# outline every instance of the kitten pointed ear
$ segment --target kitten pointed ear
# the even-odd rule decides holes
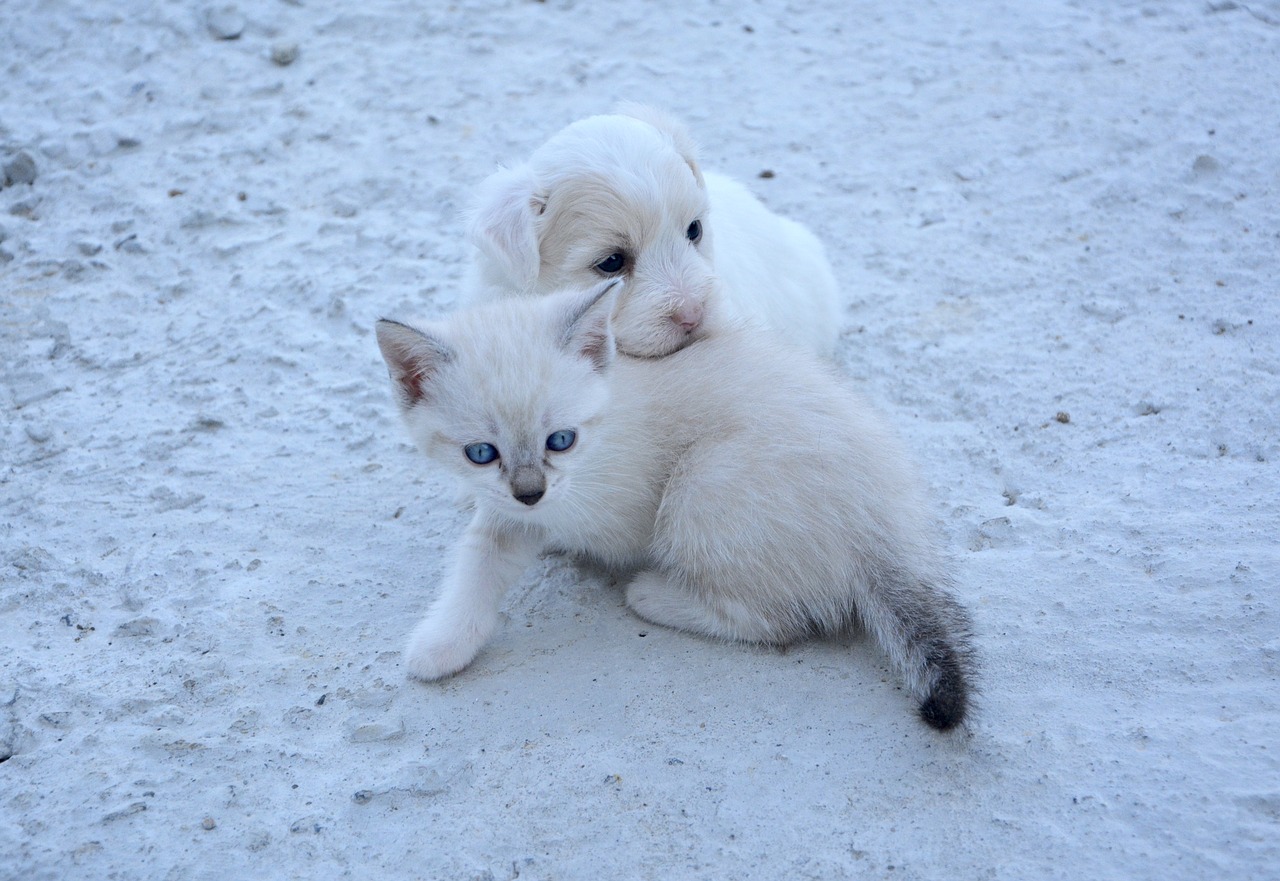
[[[705,182],[697,158],[697,147],[684,125],[667,113],[650,106],[634,102],[621,102],[616,109],[619,114],[632,117],[646,123],[671,138],[676,150],[685,160],[692,171],[699,186],[705,188]]]
[[[468,233],[471,242],[500,267],[512,285],[522,291],[532,289],[536,282],[541,262],[538,239],[534,225],[535,218],[546,209],[546,195],[539,193],[537,183],[530,168],[526,165],[498,170],[480,185],[470,221]]]
[[[397,401],[404,410],[408,410],[420,402],[429,401],[432,382],[442,366],[453,360],[452,352],[441,342],[421,331],[398,322],[382,319],[376,325],[377,340],[388,369],[396,394]]]
[[[565,308],[563,315],[564,322],[561,343],[564,349],[590,361],[596,372],[604,372],[612,362],[615,352],[615,343],[611,325],[612,317],[623,283],[621,279],[611,279],[597,285],[588,291],[573,297]]]

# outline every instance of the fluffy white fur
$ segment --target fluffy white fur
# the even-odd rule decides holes
[[[662,359],[636,359],[616,354],[610,319],[618,290],[591,290],[499,303],[456,314],[446,323],[419,329],[383,320],[377,335],[411,434],[424,452],[463,481],[477,509],[439,594],[408,644],[409,674],[429,681],[465,667],[495,631],[502,595],[542,550],[578,553],[634,574],[625,593],[628,606],[650,621],[710,636],[764,643],[784,643],[862,622],[886,651],[933,726],[946,730],[964,720],[972,665],[966,613],[947,592],[948,577],[936,550],[929,516],[910,468],[886,425],[818,358],[801,356],[752,327],[726,326]],[[463,450],[476,442],[493,445],[498,458],[487,465],[472,464]],[[576,431],[576,443],[560,453],[548,449],[552,434]]]
[[[833,352],[839,329],[836,282],[820,241],[803,226],[769,212],[745,187],[727,177],[700,170],[691,140],[680,125],[650,109],[634,106],[626,114],[594,116],[568,126],[533,153],[527,162],[495,173],[481,185],[468,232],[478,251],[468,298],[474,303],[520,294],[544,294],[570,287],[584,289],[610,276],[628,281],[614,324],[620,350],[634,355],[662,356],[701,336],[707,298],[721,285],[724,316],[757,320],[801,347],[827,357]],[[605,261],[617,254],[623,263],[615,272]],[[693,223],[700,225],[701,237],[690,236]]]

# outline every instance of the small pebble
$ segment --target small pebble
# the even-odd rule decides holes
[[[36,213],[41,200],[38,196],[33,198],[24,199],[14,203],[9,209],[9,214],[16,217],[25,217],[32,220],[36,219]]]
[[[208,10],[206,14],[206,25],[210,34],[215,38],[221,40],[234,40],[240,38],[246,26],[246,20],[233,5],[220,8]]]
[[[202,821],[201,825],[204,830],[212,830],[217,826],[216,821],[211,817],[205,817]]]
[[[1194,160],[1192,168],[1194,173],[1201,174],[1210,174],[1219,171],[1221,167],[1220,163],[1212,156],[1205,154],[1201,154]]]
[[[9,162],[4,165],[3,185],[8,186],[14,186],[20,184],[33,184],[37,175],[37,167],[32,157],[24,151],[19,153]]]
[[[279,43],[272,46],[271,51],[271,60],[277,65],[282,67],[291,65],[298,58],[299,52],[299,46],[295,43]]]
[[[352,799],[356,804],[367,804],[373,799],[374,795],[373,791],[365,789],[357,791],[353,794]]]
[[[1059,411],[1054,417],[1057,422],[1064,424],[1070,424],[1070,414],[1064,411]]]

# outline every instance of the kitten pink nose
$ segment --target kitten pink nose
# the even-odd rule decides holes
[[[694,302],[685,304],[677,308],[671,315],[671,321],[687,333],[691,332],[699,326],[704,316],[704,310],[702,304]]]

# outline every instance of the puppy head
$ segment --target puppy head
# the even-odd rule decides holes
[[[607,278],[625,278],[628,286],[615,314],[614,328],[620,352],[653,357],[665,355],[700,337],[719,285],[714,273],[706,189],[689,139],[676,124],[653,112],[647,112],[645,119],[619,115],[591,117],[569,126],[536,151],[526,165],[494,175],[485,183],[471,229],[473,241],[517,291],[544,293],[567,287],[584,288]]]

